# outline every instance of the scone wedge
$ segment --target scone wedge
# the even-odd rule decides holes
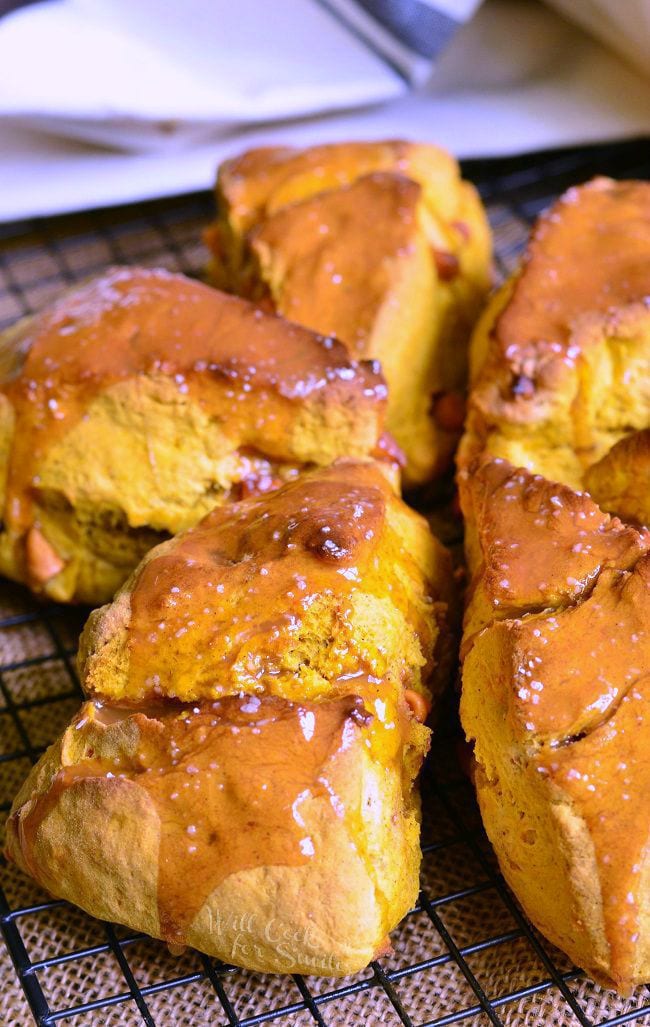
[[[461,714],[463,727],[474,748],[477,792],[484,823],[506,878],[532,922],[596,980],[623,993],[650,978],[650,676],[650,534],[603,513],[588,496],[497,460],[486,460],[461,473],[461,499],[469,533],[468,555],[472,576],[464,634]]]
[[[18,794],[8,824],[8,855],[50,891],[98,916],[117,920],[178,945],[189,944],[221,959],[259,970],[340,975],[357,971],[388,946],[388,934],[417,899],[419,859],[419,806],[414,780],[429,743],[429,731],[422,721],[445,680],[453,647],[454,594],[450,558],[419,517],[399,500],[374,462],[344,461],[302,476],[274,492],[214,510],[195,527],[151,551],[112,603],[92,614],[81,641],[80,670],[88,699],[58,742],[47,751]]]
[[[115,268],[68,292],[49,308],[0,335],[0,571],[57,601],[106,602],[152,545],[193,524],[216,505],[279,485],[306,467],[323,466],[342,456],[363,457],[374,453],[382,441],[386,388],[376,363],[352,361],[341,343],[292,325],[246,302],[162,269]]]
[[[437,147],[400,141],[327,144],[304,150],[274,147],[255,149],[224,163],[219,170],[216,190],[217,218],[205,237],[214,255],[208,273],[218,287],[257,299],[293,321],[344,340],[354,357],[379,358],[389,386],[388,426],[407,456],[406,483],[416,486],[449,467],[462,426],[468,338],[490,284],[490,237],[486,217],[474,187],[462,180],[456,160]]]

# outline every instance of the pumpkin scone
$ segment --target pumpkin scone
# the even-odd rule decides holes
[[[474,187],[462,180],[456,160],[437,147],[400,141],[332,144],[301,150],[273,147],[252,150],[224,163],[219,169],[216,189],[217,219],[205,235],[213,256],[208,272],[210,280],[220,288],[257,299],[291,320],[344,340],[354,357],[379,358],[389,387],[388,427],[407,456],[405,482],[414,486],[448,469],[463,423],[469,334],[490,286],[491,242],[485,213]]]
[[[483,820],[505,876],[534,925],[598,981],[623,993],[650,978],[650,818],[647,801],[650,775],[650,532],[624,524],[600,509],[590,497],[497,459],[472,465],[460,474],[461,503],[468,527],[468,558],[472,575],[465,623],[461,708],[463,728],[474,746],[476,787]]]
[[[579,490],[587,487],[607,510],[646,524],[650,519],[650,504],[639,474],[648,476],[646,429],[650,428],[650,183],[599,178],[570,190],[538,220],[520,269],[495,295],[475,329],[470,352],[470,393],[466,431],[458,455],[462,467],[484,451]]]
[[[419,860],[419,806],[414,780],[429,743],[429,730],[422,722],[450,667],[454,598],[450,558],[421,517],[400,502],[375,462],[341,461],[328,468],[304,474],[277,490],[213,510],[197,526],[152,550],[111,604],[93,613],[82,637],[79,668],[88,699],[59,741],[46,752],[17,796],[8,824],[8,855],[47,889],[96,915],[256,970],[340,975],[357,971],[389,946],[388,934],[417,898]]]
[[[306,467],[327,465],[340,456],[392,455],[383,433],[387,388],[376,363],[352,360],[341,342],[322,337],[183,276],[158,269],[115,268],[67,293],[43,312],[20,323],[0,337],[0,572],[60,601],[103,602],[110,598],[152,545],[193,524],[216,505],[282,484]]]

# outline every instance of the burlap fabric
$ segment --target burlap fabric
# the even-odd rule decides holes
[[[273,1022],[278,1027],[304,1027],[317,1023],[340,1027],[440,1023],[534,1025],[602,1024],[620,1016],[630,1023],[650,1022],[645,987],[623,1000],[593,985],[527,925],[499,877],[492,853],[483,835],[469,785],[458,768],[453,728],[442,726],[423,785],[424,806],[422,900],[393,935],[394,952],[363,973],[343,981],[312,978],[274,977],[216,967],[194,951],[172,956],[163,944],[95,920],[64,904],[52,903],[38,887],[11,867],[3,867],[4,911],[13,953],[20,959],[16,938],[24,947],[32,992],[58,1023],[75,1027],[192,1027]],[[211,209],[208,196],[4,229],[5,240],[0,253],[0,324],[44,304],[66,284],[116,262],[139,262],[197,273],[205,258],[199,235]],[[0,800],[5,810],[30,764],[65,726],[79,701],[72,660],[83,612],[38,606],[23,590],[3,582],[0,586]],[[496,238],[499,272],[503,275],[514,266],[533,216],[561,187],[614,165],[615,172],[638,163],[643,150],[628,146],[547,158],[543,165],[522,161],[474,169],[486,192]],[[29,1027],[34,1021],[7,949],[0,948],[0,1024],[4,1027]]]

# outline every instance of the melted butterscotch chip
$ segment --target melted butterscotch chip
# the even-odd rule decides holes
[[[26,862],[39,877],[33,854],[40,825],[66,791],[70,802],[76,789],[93,788],[106,792],[126,781],[143,790],[154,805],[160,822],[160,846],[158,870],[158,910],[161,938],[183,944],[194,918],[219,884],[232,873],[262,866],[296,866],[309,861],[315,854],[314,842],[301,815],[302,805],[329,792],[327,763],[351,743],[351,736],[369,720],[358,700],[351,696],[327,703],[289,703],[270,697],[231,697],[195,708],[151,707],[145,712],[83,707],[75,726],[82,731],[87,720],[112,724],[132,717],[137,733],[137,750],[98,759],[90,746],[82,760],[59,770],[48,791],[37,800],[20,824],[22,850]]]

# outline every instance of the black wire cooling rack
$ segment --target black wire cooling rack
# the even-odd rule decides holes
[[[338,981],[298,976],[266,977],[229,967],[193,952],[173,957],[162,944],[114,925],[100,923],[59,901],[53,901],[11,867],[3,867],[0,921],[9,956],[0,965],[0,1023],[9,1027],[29,1027],[32,1015],[38,1025],[188,1027],[205,1024],[247,1027],[271,1022],[280,1027],[362,1027],[378,1024],[435,1027],[456,1023],[478,1025],[609,1025],[650,1022],[650,997],[643,987],[624,1000],[590,982],[528,924],[500,876],[479,821],[470,786],[458,766],[455,751],[458,736],[452,713],[437,736],[423,779],[423,879],[420,899],[393,937],[394,952],[356,976]],[[178,199],[0,227],[0,327],[43,305],[66,285],[116,262],[145,263],[198,274],[205,259],[199,232],[211,215],[211,197],[206,192]],[[82,696],[74,669],[75,643],[85,612],[37,604],[24,590],[6,583],[0,585],[0,800],[4,811],[29,767],[66,724]],[[533,219],[563,188],[599,173],[622,177],[650,178],[650,144],[645,140],[506,160],[467,162],[464,173],[478,184],[488,208],[495,235],[498,273],[505,276],[515,265]]]

